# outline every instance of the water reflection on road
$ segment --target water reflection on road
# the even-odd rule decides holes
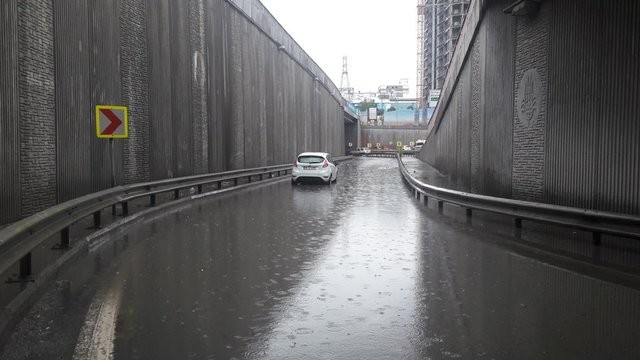
[[[416,256],[420,235],[420,212],[411,202],[399,178],[397,167],[390,160],[374,161],[349,166],[342,171],[341,188],[337,189],[339,196],[331,210],[338,218],[329,227],[334,231],[323,253],[317,258],[315,267],[305,275],[305,279],[283,310],[267,340],[263,356],[275,359],[332,358],[417,358],[414,345],[418,332],[414,325],[416,304]],[[307,200],[307,189],[295,188],[293,192],[294,204],[298,198]],[[311,205],[305,200],[305,209]]]
[[[511,252],[491,235],[438,214],[415,200],[402,182],[394,159],[358,159],[340,166],[340,177],[336,185],[292,185],[285,181],[194,203],[176,212],[130,227],[124,248],[118,238],[94,252],[95,260],[62,274],[60,281],[68,280],[67,293],[79,293],[78,298],[91,298],[83,286],[68,279],[79,273],[91,274],[99,295],[101,284],[120,286],[121,298],[116,322],[114,354],[116,359],[456,359],[529,359],[640,358],[640,293],[635,290],[597,280]],[[67,300],[77,310],[92,308],[78,300]],[[53,316],[51,326],[65,320]]]

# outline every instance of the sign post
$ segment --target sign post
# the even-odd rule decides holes
[[[440,94],[441,94],[441,90],[435,89],[431,89],[433,90],[429,90],[429,99],[428,106],[431,108],[435,108],[439,100]]]
[[[368,123],[377,119],[377,109],[376,107],[372,107],[368,109]]]
[[[128,138],[128,110],[126,106],[108,105],[96,105],[95,109],[96,123],[96,134],[98,138],[105,139],[109,139],[109,143],[111,166],[111,187],[116,186],[115,170],[114,147],[114,143],[113,139],[124,139]]]
[[[111,187],[114,187],[116,182],[115,175],[115,169],[114,150],[114,145],[113,138],[109,138],[110,149],[110,153],[111,169]]]

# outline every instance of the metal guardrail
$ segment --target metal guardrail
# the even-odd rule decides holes
[[[291,173],[292,168],[290,164],[278,165],[191,176],[120,186],[87,195],[56,205],[10,225],[0,231],[0,275],[16,264],[20,263],[19,279],[32,282],[31,250],[55,234],[60,232],[60,242],[55,249],[69,249],[70,226],[83,218],[93,216],[93,227],[97,230],[101,225],[101,210],[111,207],[115,216],[115,206],[119,204],[121,208],[121,216],[129,215],[128,202],[145,197],[149,197],[149,206],[156,206],[157,195],[165,193],[173,193],[173,200],[180,199],[180,190],[193,189],[194,194],[202,194],[204,186],[215,184],[217,189],[221,189],[224,183],[236,187],[241,179],[251,183],[256,178],[260,181],[266,177],[270,178]],[[351,159],[352,156],[334,157],[334,162],[338,163]]]
[[[114,216],[117,204],[121,206],[121,214],[125,220],[135,216],[128,217],[128,203],[136,199],[148,197],[150,207],[155,208],[157,195],[164,193],[173,193],[173,199],[164,204],[170,204],[179,200],[181,190],[188,190],[192,198],[248,186],[252,183],[258,183],[263,180],[274,179],[291,173],[292,164],[270,166],[199,175],[120,186],[83,196],[54,206],[10,225],[0,230],[0,275],[19,263],[19,278],[5,282],[33,283],[20,291],[0,313],[0,348],[8,336],[7,332],[25,312],[29,305],[29,299],[42,290],[58,268],[68,260],[81,253],[82,248],[87,246],[86,242],[70,247],[70,229],[72,225],[85,218],[92,217],[95,234],[101,230],[101,211],[110,207]],[[65,250],[58,259],[44,265],[36,278],[32,273],[32,251],[59,232],[61,242],[54,248]],[[349,160],[352,156],[333,157],[336,164]],[[205,185],[216,185],[212,191],[205,192]],[[113,225],[118,226],[123,224],[117,221]],[[181,201],[185,201],[188,197],[183,197]]]
[[[112,207],[114,214],[117,203],[121,206],[122,216],[128,216],[128,203],[133,200],[144,197],[149,197],[149,206],[156,206],[156,195],[164,193],[173,193],[173,200],[180,199],[180,190],[193,189],[194,193],[202,194],[204,185],[216,184],[216,189],[222,189],[223,183],[237,186],[240,180],[251,182],[257,179],[261,180],[291,173],[291,165],[278,165],[272,166],[199,175],[149,182],[119,186],[80,197],[54,206],[10,225],[0,231],[0,275],[19,262],[20,266],[18,281],[33,281],[32,276],[31,251],[40,244],[59,232],[60,236],[60,242],[56,248],[61,249],[69,248],[70,226],[83,218],[93,216],[93,228],[98,229],[101,225],[101,210]]]
[[[417,198],[423,197],[426,204],[431,197],[437,201],[440,212],[445,202],[465,208],[467,216],[472,216],[472,210],[480,210],[505,215],[512,217],[517,228],[522,228],[522,220],[558,225],[591,232],[594,244],[601,245],[601,235],[605,234],[635,239],[640,239],[640,217],[630,215],[555,205],[525,201],[494,197],[463,192],[432,186],[416,179],[410,175],[400,157],[397,156],[399,167],[404,180],[413,190]]]
[[[368,153],[359,153],[352,151],[353,156],[376,157],[395,157],[399,154],[397,150],[379,150],[373,149]],[[419,151],[413,150],[406,150],[402,152],[401,156],[416,156]]]

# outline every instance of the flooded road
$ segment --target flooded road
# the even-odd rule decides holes
[[[292,185],[286,180],[239,192],[197,201],[160,217],[150,218],[109,235],[105,241],[98,242],[81,262],[62,271],[56,283],[18,327],[0,357],[4,359],[20,358],[209,359],[572,359],[602,358],[633,359],[640,358],[640,291],[588,277],[515,252],[500,244],[506,240],[442,215],[418,203],[401,180],[395,159],[365,158],[340,165],[337,185]]]

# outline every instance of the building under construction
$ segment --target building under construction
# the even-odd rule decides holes
[[[468,9],[470,0],[418,0],[418,44],[417,95],[420,107],[427,105],[426,99],[430,90],[441,89],[446,75],[447,69],[451,59]]]

